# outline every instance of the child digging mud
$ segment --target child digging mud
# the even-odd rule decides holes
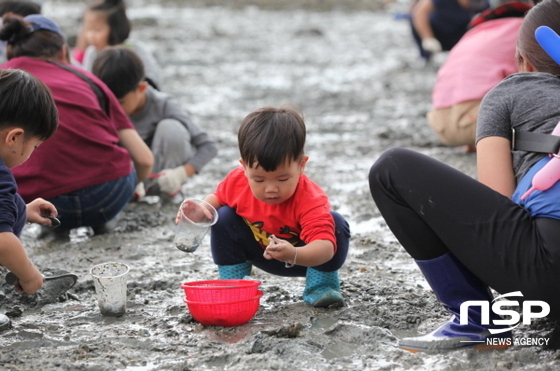
[[[339,213],[331,211],[327,196],[322,189],[303,174],[308,158],[304,153],[306,129],[303,119],[295,110],[285,107],[280,108],[267,107],[254,111],[245,118],[238,132],[241,166],[231,171],[217,187],[216,191],[204,199],[218,211],[218,221],[211,229],[211,251],[221,279],[239,279],[251,274],[252,265],[276,275],[292,277],[306,276],[306,284],[302,300],[316,307],[343,306],[343,298],[340,291],[338,271],[345,261],[348,250],[350,236],[349,225]]]
[[[48,88],[36,78],[24,71],[15,69],[11,70],[0,70],[0,111],[2,115],[0,121],[0,210],[0,264],[10,271],[11,283],[19,293],[30,295],[37,293],[43,287],[44,277],[30,260],[22,243],[19,238],[26,222],[38,223],[45,226],[52,226],[56,220],[57,210],[53,204],[41,198],[37,198],[26,205],[17,191],[17,186],[10,169],[24,163],[43,142],[48,139],[56,132],[58,125],[58,116],[56,106]],[[44,299],[52,301],[71,286],[64,283],[51,294],[54,298],[48,295],[52,290],[42,290]],[[11,322],[4,314],[0,314],[0,331]]]

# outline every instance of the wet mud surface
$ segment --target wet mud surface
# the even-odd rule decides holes
[[[12,318],[12,328],[0,333],[0,370],[378,370],[559,370],[560,339],[556,323],[544,320],[516,328],[515,338],[548,338],[548,346],[515,346],[500,352],[458,351],[441,355],[412,354],[396,347],[400,337],[427,332],[448,318],[411,261],[387,229],[368,193],[367,174],[371,165],[383,151],[396,145],[418,150],[475,176],[475,157],[459,149],[440,146],[424,119],[437,66],[420,67],[406,21],[395,19],[395,13],[405,11],[407,2],[351,8],[364,2],[345,1],[325,11],[308,4],[274,9],[243,5],[236,1],[210,6],[188,1],[130,1],[129,14],[134,23],[133,38],[141,39],[156,52],[165,72],[164,90],[173,93],[219,143],[220,155],[184,187],[188,197],[202,197],[211,191],[227,172],[237,165],[236,129],[245,115],[260,106],[292,103],[301,106],[308,128],[308,175],[326,190],[334,208],[350,221],[353,236],[348,260],[339,273],[346,306],[336,309],[316,309],[301,301],[304,279],[275,277],[254,268],[253,275],[262,281],[263,295],[259,311],[250,322],[232,328],[205,326],[193,321],[183,302],[182,282],[217,278],[217,271],[211,259],[208,236],[195,253],[185,253],[173,247],[175,205],[163,202],[129,204],[112,234],[93,236],[85,229],[74,230],[69,239],[39,238],[37,226],[28,225],[22,237],[32,259],[47,275],[63,269],[79,275],[77,284],[66,293],[46,303],[36,296],[21,296],[3,282],[0,287],[0,311]],[[106,318],[100,314],[90,268],[104,262],[122,262],[129,266],[126,315]],[[74,32],[84,5],[81,1],[45,1],[43,12],[58,21],[69,35]]]

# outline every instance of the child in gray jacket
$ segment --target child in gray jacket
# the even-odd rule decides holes
[[[197,173],[211,160],[217,155],[217,146],[214,140],[192,120],[190,116],[183,110],[177,100],[169,94],[156,90],[145,81],[144,67],[142,62],[135,52],[128,48],[120,46],[106,48],[100,52],[93,65],[92,72],[106,84],[118,99],[122,107],[135,126],[139,134],[152,150],[155,160],[152,177],[156,181],[146,190],[146,194],[155,194],[159,193],[170,196],[177,195],[189,177]],[[137,190],[140,196],[143,190]]]

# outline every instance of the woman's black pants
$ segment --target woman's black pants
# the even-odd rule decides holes
[[[560,220],[549,218],[533,218],[526,209],[467,175],[445,164],[422,154],[402,148],[394,148],[381,155],[371,168],[369,175],[370,191],[375,202],[390,229],[409,254],[416,260],[430,260],[451,251],[474,275],[501,294],[521,290],[525,300],[545,300],[551,307],[551,316],[560,316]]]

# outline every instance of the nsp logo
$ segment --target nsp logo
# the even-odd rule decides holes
[[[521,323],[526,324],[530,324],[532,319],[541,318],[547,316],[550,312],[550,308],[549,304],[543,301],[533,300],[527,300],[522,303],[522,308],[521,315],[517,310],[504,308],[505,307],[519,306],[519,302],[515,300],[498,300],[502,298],[515,297],[524,297],[520,291],[516,291],[501,295],[495,298],[492,302],[492,312],[500,316],[508,316],[510,319],[493,319],[492,324],[498,326],[502,325],[511,327],[496,329],[489,329],[490,334],[497,334],[511,330],[517,327]],[[464,301],[460,307],[460,324],[464,325],[468,324],[468,313],[469,307],[479,306],[481,314],[481,325],[490,325],[490,303],[487,301]],[[541,311],[532,311],[538,307]]]

